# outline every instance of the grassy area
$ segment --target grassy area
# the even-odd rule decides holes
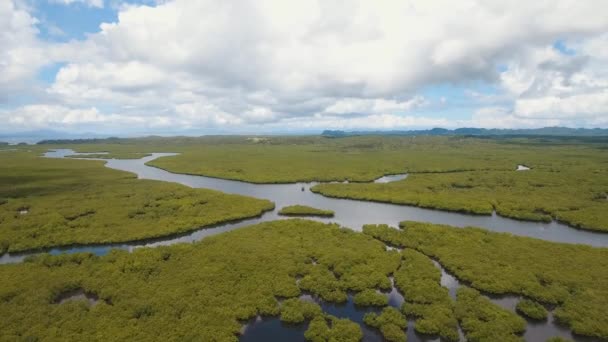
[[[258,316],[280,316],[282,320],[290,322],[312,321],[306,335],[309,340],[360,340],[362,335],[360,327],[352,322],[321,314],[318,305],[288,298],[297,298],[304,289],[339,301],[341,293],[382,287],[400,263],[399,252],[386,252],[384,244],[366,235],[334,225],[299,219],[268,222],[210,237],[196,243],[138,249],[131,253],[116,250],[103,257],[85,254],[55,256],[45,255],[34,257],[24,263],[0,266],[0,303],[2,340],[149,340],[158,341],[175,340],[228,341],[237,340],[243,321]],[[58,300],[76,289],[98,299],[94,306],[85,300],[73,300],[59,304]]]
[[[608,339],[608,318],[605,314],[605,309],[608,305],[608,249],[577,245],[554,243],[530,238],[513,236],[505,233],[496,233],[477,228],[456,229],[448,226],[411,222],[404,222],[402,231],[384,226],[372,226],[363,232],[394,245],[413,248],[426,255],[437,259],[447,270],[472,287],[494,294],[515,294],[522,295],[541,303],[556,305],[554,313],[557,320],[568,325],[577,334]]]
[[[349,184],[320,184],[311,189],[326,196],[386,202],[486,215],[494,211],[503,216],[519,219],[545,221],[556,219],[584,229],[608,231],[608,146],[606,139],[564,138],[497,138],[366,136],[335,139],[312,136],[297,137],[221,137],[122,139],[117,143],[80,144],[64,146],[87,152],[108,151],[116,155],[153,152],[180,152],[180,155],[152,160],[149,164],[172,172],[194,174],[259,183],[281,183],[303,181],[339,181],[350,180]],[[410,173],[406,180],[382,184],[365,183],[387,174]],[[531,167],[530,171],[515,171],[519,163]]]
[[[189,231],[200,227],[228,221],[256,216],[275,207],[272,202],[236,195],[230,195],[211,190],[189,188],[178,184],[147,180],[138,180],[134,174],[104,168],[102,161],[91,161],[50,159],[37,157],[40,151],[29,152],[19,151],[0,153],[0,253],[21,251],[62,245],[118,242],[163,236]]]
[[[334,211],[330,210],[325,210],[302,205],[293,205],[291,206],[287,206],[282,208],[279,212],[280,215],[293,216],[313,216],[330,217],[334,217]]]

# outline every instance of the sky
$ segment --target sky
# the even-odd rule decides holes
[[[158,134],[303,133],[327,129],[356,130],[397,130],[439,127],[530,128],[553,126],[608,128],[608,0],[491,1],[487,0],[438,1],[272,0],[207,1],[203,0],[0,0],[0,134],[46,130],[66,132],[124,135]]]

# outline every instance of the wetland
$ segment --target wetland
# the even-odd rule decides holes
[[[128,141],[121,145],[41,146],[14,149],[0,155],[4,164],[0,200],[0,274],[5,281],[0,288],[0,310],[5,313],[1,339],[186,339],[258,341],[274,337],[284,340],[446,341],[545,340],[556,338],[579,341],[608,340],[608,324],[603,314],[608,285],[608,234],[604,234],[606,185],[601,178],[608,164],[598,145],[554,142],[547,144],[529,140],[504,142],[435,138],[413,140],[372,137],[324,141],[309,137],[242,141],[237,138],[209,138],[201,151],[218,151],[217,155],[196,155],[191,142]],[[258,166],[246,160],[222,161],[219,152],[246,150],[249,143],[263,161],[287,178],[254,178]],[[288,164],[308,153],[317,153],[319,160],[336,158],[353,167],[350,171],[333,166],[319,177],[312,163],[299,164],[288,173],[275,159]],[[164,161],[177,161],[187,157],[191,165],[200,165],[197,158],[217,167],[241,167],[240,178],[207,171],[181,169]],[[438,148],[440,162],[417,153]],[[545,153],[514,156],[522,146]],[[517,206],[506,196],[529,193]],[[305,216],[310,219],[287,219],[281,214]],[[103,326],[103,332],[94,332],[84,325]],[[357,164],[362,155],[369,159],[365,166]],[[514,171],[522,165],[531,166],[524,172]],[[553,201],[539,205],[541,196]],[[574,193],[574,179],[582,185]],[[272,150],[277,159],[263,155]],[[343,157],[329,153],[336,148]],[[500,158],[488,155],[492,149]],[[562,154],[562,160],[549,159]]]

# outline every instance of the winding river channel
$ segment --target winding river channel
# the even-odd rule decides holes
[[[584,244],[599,247],[608,247],[608,234],[580,230],[554,221],[549,223],[520,221],[506,218],[497,215],[479,216],[406,206],[355,200],[328,198],[310,191],[310,187],[318,183],[257,184],[200,176],[177,174],[146,165],[150,160],[176,155],[175,153],[154,153],[142,159],[128,160],[106,159],[106,167],[134,173],[140,178],[179,183],[194,188],[205,188],[270,200],[275,203],[275,210],[267,212],[259,217],[202,228],[189,233],[154,239],[112,244],[89,245],[54,248],[42,251],[53,254],[83,252],[91,252],[102,255],[115,248],[130,250],[140,247],[150,247],[197,241],[209,236],[261,222],[286,218],[278,215],[278,210],[286,205],[300,204],[335,211],[335,216],[331,218],[309,218],[324,222],[334,222],[358,231],[364,224],[381,223],[397,226],[400,221],[409,220],[451,225],[458,227],[475,226],[498,232],[504,232],[556,242]],[[281,323],[277,318],[259,318],[250,321],[245,326],[242,341],[280,340],[301,341],[306,325],[292,326]],[[546,322],[529,321],[524,338],[529,341],[543,341],[550,337],[559,336],[577,341],[589,341],[589,339],[571,335],[569,330],[554,323],[551,315]],[[307,294],[303,299],[318,301],[325,311],[339,317],[347,317],[354,321],[362,323],[363,315],[376,309],[355,307],[350,296],[346,304],[324,303]],[[442,285],[448,288],[452,296],[461,283],[448,273],[437,263],[442,272]],[[514,312],[518,296],[488,297],[495,303]],[[30,253],[0,255],[0,264],[21,262]],[[408,341],[431,341],[436,339],[416,334],[412,326],[413,322],[409,322]],[[77,153],[67,148],[46,152],[45,157],[60,158]],[[388,295],[390,305],[399,307],[404,300],[400,293],[394,288]],[[367,328],[361,324],[366,341],[382,341],[378,332]],[[383,176],[375,181],[384,183],[406,179],[407,174]]]

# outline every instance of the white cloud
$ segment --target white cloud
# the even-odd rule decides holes
[[[448,96],[435,101],[424,97],[420,90],[438,84],[449,84],[465,88],[477,81],[497,84],[502,94],[472,96],[478,105],[490,108],[473,113],[474,109],[464,106],[471,117],[470,123],[517,125],[534,125],[538,123],[562,123],[597,124],[606,113],[608,18],[606,1],[559,0],[502,2],[480,1],[306,1],[300,2],[268,1],[206,1],[175,0],[157,2],[156,6],[121,5],[116,22],[101,24],[100,31],[83,40],[66,43],[42,43],[36,39],[36,19],[10,1],[0,3],[0,29],[9,33],[0,37],[0,72],[9,76],[0,80],[0,97],[9,98],[14,89],[27,89],[38,68],[46,63],[66,62],[36,104],[59,111],[61,119],[66,117],[66,111],[97,107],[98,124],[112,126],[121,115],[145,127],[258,127],[381,128],[433,126],[453,126],[460,123],[428,114],[435,104],[444,108],[460,105]],[[576,56],[565,56],[551,47],[557,39],[564,39],[577,52]],[[77,2],[96,7],[105,5],[102,0],[54,0],[68,5]],[[17,116],[28,113],[35,124],[34,114],[24,106],[9,111]],[[48,114],[39,114],[42,122],[54,122]],[[499,72],[498,65],[506,65],[507,71]]]
[[[371,129],[386,130],[401,130],[413,128],[428,127],[456,127],[457,122],[443,118],[435,118],[407,115],[381,114],[374,114],[346,119],[339,116],[331,116],[317,115],[312,118],[296,118],[284,120],[274,124],[278,129],[315,129],[320,130],[328,128],[351,130],[367,130]]]
[[[0,1],[0,104],[8,100],[14,94],[31,86],[30,80],[35,76],[38,68],[44,64],[44,58],[41,49],[41,44],[37,41],[36,36],[38,32],[36,26],[37,20],[33,17],[24,9],[20,8],[11,1]]]
[[[585,41],[572,43],[576,55],[566,55],[551,47],[537,48],[531,48],[524,51],[522,57],[512,62],[507,71],[503,73],[501,79],[503,87],[512,98],[513,104],[509,119],[514,124],[531,125],[538,126],[547,124],[577,126],[591,126],[605,125],[608,120],[608,55],[600,42],[607,42],[607,34],[603,34]]]
[[[376,99],[346,98],[339,100],[324,109],[324,112],[332,114],[349,114],[390,113],[407,111],[424,106],[429,103],[421,96],[416,96],[408,100],[400,102],[393,100],[388,100],[380,98]]]
[[[548,96],[529,99],[521,99],[516,101],[515,106],[515,111],[519,116],[527,118],[534,118],[581,119],[589,117],[594,117],[602,115],[608,117],[608,89],[600,92],[576,95],[566,97]]]

